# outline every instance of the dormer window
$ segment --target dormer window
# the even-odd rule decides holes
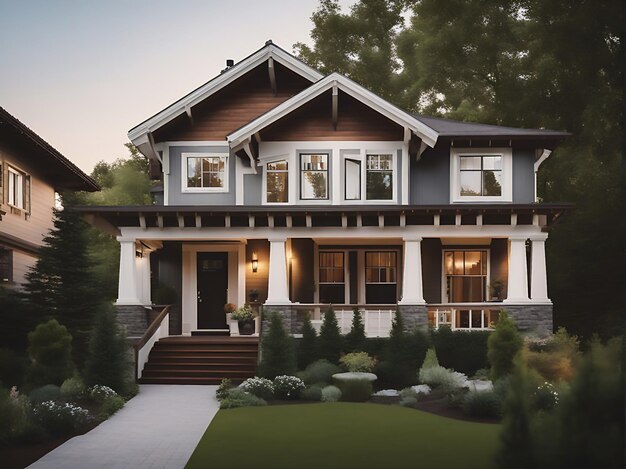
[[[228,155],[212,154],[183,153],[182,157],[184,168],[184,179],[183,190],[187,192],[228,192]]]
[[[266,194],[268,203],[288,203],[289,199],[288,192],[288,163],[285,159],[268,163],[267,162],[266,182]]]
[[[512,202],[512,152],[510,148],[496,149],[491,148],[463,149],[453,149],[451,151],[450,198],[451,202]]]

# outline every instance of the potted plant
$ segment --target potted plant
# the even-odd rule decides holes
[[[257,302],[259,297],[259,291],[256,289],[251,289],[250,292],[250,302]]]
[[[238,321],[239,331],[240,335],[250,335],[254,333],[255,329],[254,314],[247,304],[233,311],[231,315],[231,318]]]
[[[493,282],[492,282],[490,286],[491,301],[492,300],[500,301],[504,298],[502,296],[505,287],[505,283],[501,280],[497,280]]]

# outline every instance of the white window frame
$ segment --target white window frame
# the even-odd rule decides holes
[[[182,174],[181,189],[183,193],[225,193],[229,192],[229,180],[230,176],[229,157],[229,153],[208,153],[204,152],[200,153],[190,152],[183,152],[181,155],[181,176]],[[188,187],[188,158],[207,158],[209,157],[218,157],[224,159],[224,183],[223,187]]]
[[[368,204],[379,204],[381,205],[396,204],[397,202],[398,184],[402,184],[398,179],[397,156],[397,150],[386,150],[382,149],[380,150],[365,150],[362,160],[361,175],[361,190],[363,203]],[[367,161],[369,155],[391,155],[392,187],[392,199],[367,199]]]
[[[512,148],[451,148],[450,153],[450,199],[451,203],[456,203],[471,202],[469,203],[483,202],[488,203],[493,202],[512,203],[513,170],[512,159]],[[502,191],[500,196],[461,196],[460,191],[460,156],[498,156],[502,157]]]
[[[24,210],[24,173],[10,166],[7,167],[9,173],[8,182],[8,199],[7,201],[8,205],[20,210]],[[17,191],[15,186],[17,183]]]
[[[441,299],[444,304],[450,303],[447,292],[446,284],[447,278],[446,280],[447,275],[445,271],[445,256],[446,252],[467,251],[473,252],[478,251],[486,251],[486,282],[484,295],[486,299],[484,303],[489,303],[489,288],[491,284],[491,248],[488,246],[464,247],[446,247],[444,246],[441,252]],[[471,305],[475,303],[467,303]]]
[[[294,171],[293,169],[294,165],[294,158],[291,158],[288,154],[262,160],[263,173],[262,182],[262,188],[263,194],[262,199],[264,205],[286,205],[293,204],[294,196],[292,193],[296,188],[293,187],[295,182],[293,177]],[[287,182],[288,186],[287,191],[287,202],[269,202],[267,199],[267,186],[268,164],[276,163],[284,161],[287,163]]]

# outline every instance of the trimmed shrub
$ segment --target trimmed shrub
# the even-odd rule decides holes
[[[560,328],[554,335],[547,340],[537,341],[528,341],[527,346],[524,350],[524,357],[529,368],[536,371],[547,381],[554,382],[570,381],[573,377],[576,364],[580,361],[579,343],[577,336],[569,336],[564,328]]]
[[[60,403],[52,401],[46,401],[34,407],[34,414],[37,420],[47,431],[56,436],[67,434],[80,429],[90,422],[91,419],[87,410],[70,403]]]
[[[266,406],[267,402],[260,398],[244,391],[238,388],[234,388],[229,390],[225,397],[220,401],[220,409],[228,409],[255,406]]]
[[[65,380],[61,386],[60,389],[61,396],[67,399],[78,399],[83,398],[86,392],[86,388],[85,385],[80,377],[75,376]]]
[[[339,386],[341,390],[341,400],[351,402],[365,402],[370,399],[373,391],[371,382],[364,380],[345,380],[340,383]]]
[[[407,397],[402,397],[400,401],[399,400],[399,405],[405,407],[411,407],[418,403],[416,402],[418,401],[417,397],[411,396],[405,396]]]
[[[46,401],[54,401],[58,400],[61,396],[61,392],[59,387],[55,385],[49,384],[35,389],[31,392],[29,396],[31,401],[36,404]]]
[[[285,330],[281,316],[274,312],[269,315],[269,329],[267,333],[263,335],[261,346],[262,361],[259,365],[259,375],[269,379],[274,379],[278,375],[293,374],[296,370],[296,366],[292,340]]]
[[[115,312],[112,305],[103,306],[97,314],[94,327],[89,344],[84,376],[87,386],[102,385],[110,387],[118,393],[123,394],[127,392],[131,380],[130,373],[132,369],[129,361],[127,340],[123,331],[118,325]]]
[[[322,325],[320,330],[320,334],[317,340],[318,346],[318,357],[321,359],[325,359],[332,363],[338,363],[343,347],[343,338],[340,331],[335,313],[332,307],[329,307],[324,316]]]
[[[318,384],[313,385],[309,386],[302,392],[301,397],[303,400],[310,401],[321,401],[322,397],[322,385]]]
[[[47,322],[39,324],[34,331],[28,333],[28,350],[32,363],[28,371],[27,381],[34,387],[49,384],[60,385],[67,378],[71,377],[74,369],[72,358],[72,338],[65,326],[60,325],[58,321],[53,319]]]
[[[224,399],[228,396],[230,390],[234,388],[234,387],[231,380],[227,378],[224,378],[220,383],[217,390],[216,391],[216,397],[218,401],[222,401]]]
[[[322,399],[321,397],[322,402],[336,402],[341,399],[342,391],[336,386],[331,385],[323,388],[322,391]]]
[[[362,317],[361,311],[356,306],[353,310],[353,316],[351,330],[345,337],[345,347],[347,352],[365,351],[365,344],[367,340],[365,333],[365,328]]]
[[[302,328],[302,339],[299,341],[297,353],[298,357],[298,369],[304,369],[311,363],[315,361],[317,354],[316,345],[317,339],[317,333],[312,324],[309,316],[307,313]]]
[[[488,339],[488,350],[487,354],[488,360],[491,365],[491,371],[492,379],[496,380],[510,373],[514,367],[513,360],[522,347],[523,341],[513,320],[509,318],[505,311],[502,311],[500,315],[494,331],[490,335]]]
[[[99,407],[97,412],[97,416],[98,420],[103,421],[107,419],[114,414],[123,407],[124,407],[125,403],[124,399],[118,395],[114,395],[107,398],[101,403]]]
[[[305,388],[305,384],[300,378],[293,376],[282,375],[276,377],[273,382],[274,395],[277,399],[284,400],[297,400]]]
[[[437,357],[436,350],[433,348],[429,348],[424,359],[424,361],[421,367],[422,368],[430,368],[439,366],[439,362]]]
[[[118,395],[113,389],[107,386],[99,385],[95,385],[89,389],[89,395],[92,400],[97,403],[102,403],[106,400],[110,398]]]
[[[375,360],[369,356],[366,352],[355,352],[347,354],[340,359],[341,364],[345,366],[349,372],[371,372],[373,369],[375,364]]]
[[[265,378],[253,377],[245,380],[239,387],[245,391],[253,395],[261,398],[267,400],[272,399],[274,395],[273,386],[272,381]]]
[[[30,412],[30,402],[26,396],[20,396],[16,394],[11,394],[4,389],[0,389],[0,443],[5,443],[17,440],[26,432],[30,422],[29,416]]]
[[[487,359],[487,341],[492,332],[484,331],[453,331],[448,327],[442,327],[431,332],[431,338],[433,345],[436,350],[439,363],[446,368],[450,368],[468,375],[472,375],[479,369],[488,367],[489,363]]]
[[[449,370],[441,366],[433,366],[435,367],[421,368],[419,372],[419,379],[421,383],[426,384],[432,387],[436,387],[441,388],[447,391],[457,389],[463,387],[468,378],[464,374]]]
[[[417,401],[418,393],[411,387],[407,387],[402,389],[399,393],[400,397],[403,398],[410,397],[414,397]]]
[[[26,371],[26,361],[24,357],[19,355],[14,351],[6,348],[0,348],[0,385],[3,384],[8,387],[15,386],[21,386],[23,382]]]
[[[465,414],[474,418],[497,418],[501,415],[502,409],[502,402],[500,396],[493,391],[481,391],[479,392],[469,392],[465,394],[465,396],[462,407]]]
[[[555,408],[559,401],[559,394],[554,386],[550,382],[546,382],[539,386],[538,386],[532,397],[532,405],[535,410],[549,411]]]
[[[312,363],[303,371],[297,375],[307,384],[324,383],[332,383],[332,375],[341,372],[341,368],[324,359],[322,359]]]

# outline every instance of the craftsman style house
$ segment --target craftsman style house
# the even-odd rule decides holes
[[[237,333],[236,323],[227,323],[224,305],[258,301],[262,310],[280,311],[292,333],[298,335],[302,317],[309,313],[318,324],[328,304],[333,304],[343,328],[348,329],[354,307],[363,310],[368,336],[388,335],[393,312],[398,309],[408,328],[449,325],[454,329],[490,329],[504,308],[515,318],[521,329],[542,334],[552,330],[552,307],[547,288],[545,250],[549,227],[569,205],[538,203],[536,195],[536,177],[541,164],[568,134],[556,131],[512,128],[455,121],[409,114],[338,73],[323,76],[269,41],[264,47],[235,65],[230,60],[221,74],[129,131],[130,140],[151,160],[155,177],[162,181],[153,206],[86,208],[91,221],[114,232],[121,245],[118,309],[131,334],[141,335],[146,326],[141,307],[151,304],[154,290],[166,286],[176,292],[166,335],[186,335],[205,330]]]
[[[55,194],[64,190],[96,191],[100,188],[93,180],[26,126],[2,108],[0,108],[0,286],[19,288],[25,281],[25,275],[37,260],[37,253],[44,237],[53,226],[53,210],[55,206]]]

